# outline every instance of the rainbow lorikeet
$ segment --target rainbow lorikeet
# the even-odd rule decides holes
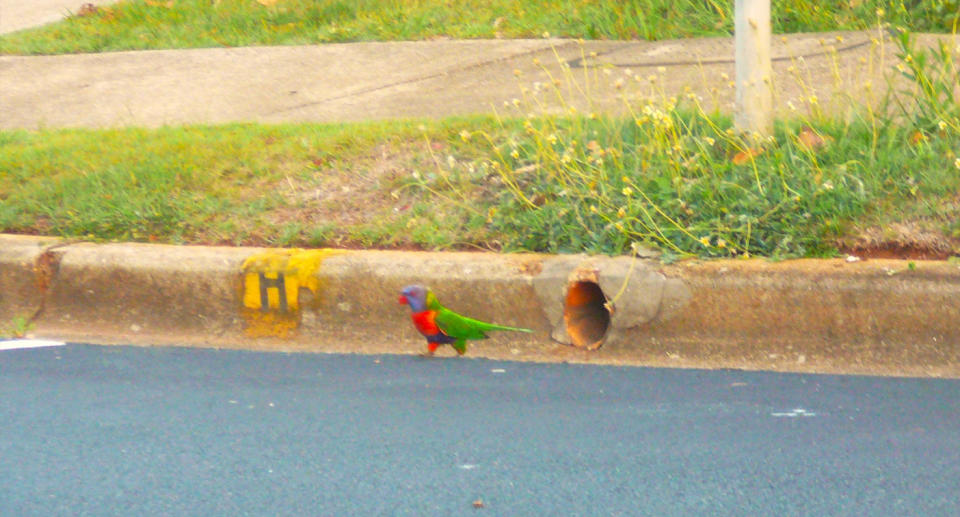
[[[440,344],[450,344],[460,356],[466,352],[466,340],[471,339],[487,339],[486,332],[494,330],[532,332],[530,329],[512,327],[483,322],[460,315],[442,306],[433,293],[427,288],[417,285],[412,285],[404,288],[399,297],[399,303],[409,305],[412,312],[411,317],[416,328],[428,341],[428,354],[432,356]]]

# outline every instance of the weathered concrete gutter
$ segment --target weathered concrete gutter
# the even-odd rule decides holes
[[[960,377],[960,265],[943,262],[868,261],[849,263],[839,260],[681,262],[673,265],[627,257],[609,257],[313,250],[309,251],[132,244],[67,243],[49,238],[0,235],[0,327],[16,316],[32,318],[35,335],[101,343],[169,344],[326,352],[419,353],[426,345],[409,323],[407,309],[397,304],[397,293],[404,284],[419,283],[431,286],[445,305],[473,317],[536,330],[532,335],[501,333],[472,345],[467,354],[481,357],[712,368],[733,368]]]

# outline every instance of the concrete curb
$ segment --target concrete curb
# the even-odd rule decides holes
[[[609,257],[327,250],[276,250],[135,244],[70,243],[48,238],[0,235],[0,323],[18,316],[32,318],[35,335],[101,343],[171,344],[294,351],[382,353],[420,353],[426,345],[408,322],[407,309],[398,305],[395,297],[402,286],[416,282],[431,286],[445,305],[476,318],[535,329],[532,335],[501,333],[471,345],[467,355],[494,358],[689,367],[960,377],[960,266],[951,263],[874,260],[850,263],[840,260],[682,262],[674,265],[627,257]]]

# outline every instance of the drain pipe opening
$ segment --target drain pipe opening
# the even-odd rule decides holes
[[[564,324],[574,346],[591,350],[597,349],[602,345],[608,331],[610,320],[610,313],[606,307],[606,297],[598,284],[590,281],[577,281],[569,285],[564,307]]]

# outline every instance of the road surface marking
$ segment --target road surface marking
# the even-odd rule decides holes
[[[66,344],[60,341],[39,339],[18,339],[12,340],[0,341],[0,350],[10,350],[34,348],[58,346],[62,346]]]
[[[791,418],[800,417],[811,417],[816,416],[816,412],[811,412],[801,408],[796,408],[790,411],[782,412],[775,412],[771,413],[771,416],[778,417],[787,417]]]

